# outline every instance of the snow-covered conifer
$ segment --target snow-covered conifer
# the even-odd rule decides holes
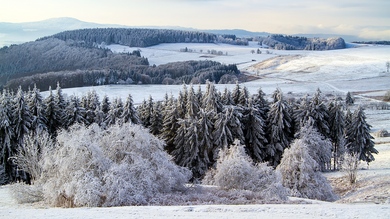
[[[131,94],[129,94],[126,100],[125,104],[123,108],[123,112],[120,117],[123,124],[124,123],[131,122],[131,123],[138,124],[140,123],[140,120],[137,112],[133,103],[133,100]]]
[[[86,110],[81,105],[81,103],[78,97],[73,95],[70,98],[69,104],[68,105],[65,110],[65,116],[64,120],[65,122],[64,127],[69,127],[74,124],[76,123],[85,124],[87,123],[86,116]]]
[[[174,149],[175,148],[174,141],[177,131],[179,127],[178,121],[179,117],[178,112],[176,106],[176,102],[172,95],[171,95],[165,109],[163,113],[163,122],[161,134],[161,138],[166,141],[166,148],[165,146],[166,151],[170,154]]]
[[[248,104],[249,97],[250,95],[248,89],[244,86],[241,90],[239,94],[238,105],[240,105],[244,107],[246,107]]]
[[[199,111],[200,103],[199,103],[192,85],[191,85],[188,91],[187,97],[186,108],[186,113],[185,117],[188,118],[197,118],[197,115]]]
[[[162,110],[162,106],[160,101],[158,101],[153,104],[153,108],[150,120],[150,124],[149,128],[152,134],[156,135],[157,136],[161,133],[163,126],[163,119]]]
[[[236,85],[231,94],[234,105],[238,105],[239,103],[239,99],[241,95],[241,88],[238,82],[236,82]]]
[[[229,88],[225,87],[224,91],[221,98],[221,103],[224,105],[233,105],[233,100],[231,95],[231,91],[227,89]]]
[[[342,105],[338,102],[332,102],[329,106],[329,118],[330,136],[333,146],[333,166],[334,170],[339,169],[340,159],[342,157],[345,150],[345,132],[344,134],[345,126],[345,116],[343,111],[342,110]]]
[[[371,126],[366,121],[366,117],[363,109],[360,105],[357,110],[353,113],[351,123],[347,127],[347,149],[349,153],[356,153],[359,157],[359,159],[368,163],[375,160],[373,153],[377,154],[378,152],[374,147],[375,145],[373,141],[373,137],[370,134]]]
[[[29,133],[31,127],[32,117],[31,113],[24,96],[25,95],[20,86],[14,98],[12,105],[12,115],[13,121],[12,121],[14,132],[15,144],[16,142],[19,146],[23,144],[23,139],[24,135]]]
[[[270,110],[268,114],[267,129],[268,140],[267,151],[267,161],[270,161],[272,166],[277,166],[281,159],[284,150],[289,147],[293,135],[292,130],[292,119],[291,108],[289,104],[284,100],[282,92],[279,88],[273,94],[274,100],[270,107]]]
[[[15,151],[11,142],[14,136],[14,130],[12,126],[12,110],[10,106],[11,106],[11,96],[8,91],[4,90],[1,96],[0,97],[0,147],[1,151],[0,158],[0,164],[2,167],[6,176],[10,174],[10,168],[7,161],[9,157],[13,156]]]
[[[35,84],[34,87],[32,91],[31,91],[28,99],[27,102],[29,108],[32,116],[31,126],[31,130],[37,132],[48,129],[47,128],[47,119],[46,119],[44,111],[46,107],[44,104],[42,95],[40,93],[39,89],[38,89]]]
[[[354,99],[351,94],[350,92],[347,92],[345,101],[347,106],[350,106],[354,104]]]
[[[245,139],[245,143],[247,151],[251,158],[257,162],[261,162],[265,160],[267,154],[267,150],[266,145],[268,141],[267,141],[265,132],[266,124],[257,108],[254,107],[250,99],[247,109],[246,107],[243,114],[243,123]]]
[[[222,105],[220,101],[220,96],[217,92],[217,90],[214,84],[214,83],[207,81],[205,94],[203,96],[202,105],[205,110],[214,114],[215,114],[221,111],[222,109]]]

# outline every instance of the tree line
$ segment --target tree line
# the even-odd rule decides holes
[[[194,179],[201,179],[208,169],[215,165],[219,150],[229,147],[236,139],[245,146],[246,153],[256,162],[266,162],[275,167],[280,163],[284,150],[289,147],[294,139],[305,137],[309,153],[318,164],[321,171],[338,170],[344,152],[357,153],[360,159],[368,163],[374,160],[373,154],[379,152],[375,149],[370,133],[370,126],[366,121],[364,110],[359,106],[354,112],[342,110],[345,103],[340,100],[326,100],[319,90],[310,98],[306,96],[298,100],[286,99],[279,88],[272,94],[271,102],[267,101],[261,89],[254,95],[250,95],[246,87],[237,84],[232,91],[225,89],[223,93],[218,92],[213,83],[208,82],[204,92],[199,88],[196,92],[193,86],[184,85],[177,98],[167,95],[163,101],[154,101],[152,96],[138,107],[134,106],[131,95],[124,101],[119,98],[111,100],[105,95],[101,100],[94,90],[81,97],[73,96],[65,97],[59,84],[54,92],[50,89],[48,97],[43,98],[37,88],[24,92],[20,87],[15,94],[4,89],[0,98],[0,135],[1,155],[0,160],[5,173],[2,177],[14,182],[20,174],[14,171],[12,162],[9,162],[17,153],[23,142],[26,135],[40,136],[40,132],[46,132],[54,139],[60,129],[67,129],[76,123],[88,125],[95,124],[105,128],[115,124],[123,124],[129,122],[147,127],[153,135],[157,136],[166,142],[165,150],[174,157],[176,164],[191,169]]]
[[[281,50],[327,50],[342,49],[346,48],[344,39],[338,37],[325,39],[317,38],[308,38],[304,37],[292,36],[278,34],[274,34],[267,37],[260,37],[257,39],[259,45],[266,45],[271,48]]]

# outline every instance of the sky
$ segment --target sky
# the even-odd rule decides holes
[[[118,24],[132,26],[176,26],[203,29],[243,29],[254,31],[287,34],[309,33],[318,34],[334,34],[353,35],[365,38],[375,39],[390,40],[390,0],[271,0],[145,0],[32,0],[0,0],[0,4],[3,9],[0,14],[0,22],[23,22],[36,21],[59,17],[72,17],[83,21],[106,24]]]

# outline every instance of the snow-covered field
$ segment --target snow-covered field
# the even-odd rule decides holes
[[[238,46],[215,44],[164,44],[147,48],[141,48],[141,54],[149,59],[150,64],[162,64],[175,61],[210,59],[228,64],[240,63],[239,68],[252,74],[259,75],[260,79],[244,83],[250,92],[255,93],[260,86],[266,94],[271,94],[278,86],[285,93],[297,97],[306,93],[312,93],[319,87],[324,94],[344,95],[349,91],[354,92],[358,103],[379,103],[373,97],[383,95],[386,90],[390,90],[390,73],[386,73],[386,61],[390,61],[390,46],[366,46],[333,51],[275,51],[271,50],[272,54],[266,54],[264,49],[260,48],[263,54],[252,54],[251,49],[257,50],[258,46],[254,43],[247,46]],[[168,206],[138,206],[107,208],[84,208],[66,209],[24,204],[17,204],[10,194],[9,186],[0,186],[0,218],[276,218],[390,218],[390,137],[375,139],[377,149],[379,153],[368,169],[364,164],[358,175],[359,182],[357,187],[348,193],[335,203],[331,203],[307,200],[308,204],[286,204],[246,205],[240,206],[234,205]],[[110,98],[119,97],[125,99],[127,94],[131,93],[136,104],[140,103],[150,95],[156,100],[162,99],[166,93],[176,96],[183,86],[171,85],[108,85],[106,86],[64,89],[64,93],[82,95],[93,89],[102,97],[106,93]],[[390,110],[378,110],[366,109],[367,122],[373,126],[372,131],[383,129],[390,131]],[[109,46],[113,51],[120,52],[132,51],[138,48],[132,48],[116,45]],[[224,56],[210,56],[206,50],[214,50],[224,52]],[[329,179],[333,180],[341,176],[340,172],[325,174]],[[221,92],[225,87],[231,88],[236,85],[216,85]],[[185,47],[196,51],[191,53],[179,52]]]

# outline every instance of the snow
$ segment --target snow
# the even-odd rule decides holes
[[[160,65],[169,62],[193,59],[197,60],[210,59],[228,64],[237,63],[246,63],[239,65],[240,69],[261,76],[259,80],[243,83],[253,95],[260,87],[269,96],[278,86],[286,96],[290,91],[294,98],[305,93],[313,94],[318,87],[324,94],[345,95],[346,91],[356,92],[357,103],[378,103],[372,97],[384,94],[386,90],[390,89],[390,74],[386,72],[385,62],[390,60],[390,46],[363,46],[331,51],[272,51],[274,54],[265,54],[265,49],[261,49],[263,54],[251,54],[251,50],[259,47],[252,43],[248,46],[235,46],[223,44],[163,44],[147,48],[141,48],[141,54],[149,59],[150,64]],[[368,168],[364,163],[358,173],[358,187],[336,202],[322,202],[310,200],[304,200],[305,204],[275,204],[253,205],[210,205],[188,206],[138,206],[103,208],[75,208],[71,209],[55,208],[48,208],[42,205],[17,204],[10,194],[9,186],[0,186],[0,218],[157,218],[272,218],[276,219],[281,218],[390,218],[390,137],[375,138],[376,148],[379,152]],[[108,85],[106,86],[64,89],[63,93],[69,95],[83,95],[94,88],[101,99],[106,93],[112,101],[114,97],[120,97],[124,100],[131,92],[135,104],[139,104],[150,95],[156,100],[162,100],[166,92],[176,97],[182,85]],[[390,130],[390,110],[378,110],[366,108],[367,122],[372,125],[372,132],[382,129]],[[200,57],[212,49],[224,52],[229,52],[227,56]],[[117,52],[132,51],[138,48],[130,48],[111,44],[110,49]],[[324,174],[329,179],[340,177],[343,173],[338,172]],[[217,89],[221,91],[226,87],[232,90],[235,85],[216,85]],[[186,47],[197,51],[192,53],[184,53],[179,50]],[[273,65],[268,65],[263,61],[272,61]],[[289,198],[294,201],[301,199]],[[203,91],[206,86],[202,85]]]

